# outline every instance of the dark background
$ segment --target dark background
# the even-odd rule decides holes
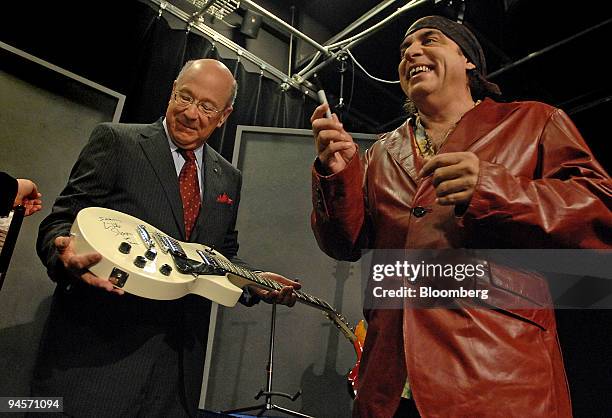
[[[398,80],[399,46],[409,25],[418,18],[430,14],[444,14],[454,19],[461,4],[465,4],[464,23],[475,32],[485,51],[489,74],[496,74],[490,79],[501,87],[504,100],[539,100],[561,108],[572,117],[590,146],[609,171],[612,167],[610,152],[606,149],[607,121],[612,113],[612,85],[607,57],[612,37],[612,12],[608,3],[592,0],[576,2],[563,2],[551,0],[467,0],[465,1],[431,1],[407,12],[351,50],[354,56],[372,75],[389,80]],[[352,109],[373,119],[379,125],[374,127],[374,133],[395,128],[403,117],[401,106],[404,96],[399,86],[368,82],[360,69],[356,68],[354,86],[351,90],[353,66],[348,62],[344,85],[344,100]],[[375,0],[316,0],[300,3],[305,12],[315,16],[335,34],[380,2]],[[338,103],[341,65],[335,64],[322,71],[332,103]],[[365,24],[363,28],[370,26],[403,5],[406,1],[397,1],[378,17]],[[543,52],[521,63],[517,62],[539,51]]]
[[[398,48],[407,27],[420,16],[439,12],[453,18],[464,4],[464,23],[478,35],[487,57],[489,71],[504,93],[503,100],[539,100],[564,109],[573,119],[597,157],[609,172],[612,165],[610,154],[606,149],[607,119],[612,110],[612,90],[606,58],[612,33],[612,13],[603,1],[587,0],[572,3],[549,0],[495,0],[437,1],[433,0],[407,12],[350,50],[372,75],[389,80],[397,80]],[[159,28],[167,23],[156,22],[156,6],[144,0],[108,0],[86,10],[64,2],[11,2],[0,16],[0,40],[127,95],[123,121],[148,122],[160,116],[164,109],[170,82],[180,67],[179,59],[212,54],[208,46],[196,45],[196,35],[190,34],[186,43],[185,31]],[[367,133],[379,133],[399,126],[404,115],[402,108],[404,97],[399,86],[373,82],[347,59],[343,72],[340,60],[318,71],[331,104],[337,106],[341,96],[344,106],[335,110],[342,115],[349,130]],[[295,26],[321,43],[328,39],[327,34],[336,34],[378,4],[378,0],[313,0],[309,1],[261,0],[260,4],[288,21],[291,4],[296,8]],[[308,120],[315,103],[294,90],[285,94],[289,101],[301,102],[298,108],[290,107],[294,121],[281,121],[278,116],[264,122],[271,126],[308,127]],[[371,26],[407,2],[395,1],[381,13],[358,30]],[[267,30],[282,41],[289,41],[288,35],[277,30],[264,19],[262,30]],[[328,33],[311,33],[306,21],[306,15],[320,24]],[[245,45],[247,38],[236,29],[230,34],[236,43]],[[240,21],[245,10],[240,9],[226,20]],[[307,62],[295,56],[293,74]],[[224,143],[222,152],[230,157],[233,146]],[[191,11],[186,0],[172,2]],[[277,94],[278,81],[265,88]],[[278,112],[273,102],[268,108]],[[535,57],[518,62],[534,53]],[[344,80],[342,92],[340,88],[342,76]]]
[[[570,115],[602,164],[610,171],[612,160],[606,148],[612,107],[608,63],[612,25],[612,15],[606,2],[587,0],[572,3],[547,0],[467,0],[463,2],[431,2],[405,14],[351,50],[354,55],[373,75],[390,80],[397,79],[398,47],[408,26],[419,17],[433,13],[456,14],[457,7],[465,4],[464,21],[478,35],[487,56],[489,71],[504,93],[503,100],[539,100],[562,108]],[[65,2],[15,2],[5,5],[0,16],[0,40],[128,96],[122,119],[126,122],[152,122],[163,114],[173,79],[185,58],[216,55],[209,42],[195,34],[171,29],[165,19],[156,19],[157,11],[146,2],[109,0],[81,8],[77,4]],[[567,310],[558,312],[560,336],[577,417],[611,416],[610,391],[612,380],[609,353],[612,345],[610,312],[603,310]],[[335,110],[342,115],[348,129],[357,132],[378,132],[392,129],[401,123],[403,95],[398,85],[373,83],[349,61],[343,69],[340,62],[332,63],[319,72],[333,106],[343,97],[345,106]],[[239,68],[241,88],[237,107],[226,132],[217,132],[210,143],[231,160],[235,125],[240,124],[308,128],[308,118],[316,103],[296,91],[283,92],[276,81],[258,77]],[[258,3],[286,13],[292,2],[298,13],[296,25],[308,34],[308,28],[299,26],[308,15],[334,35],[376,5],[379,1],[351,0],[319,0],[303,1],[269,0]],[[284,41],[289,37],[274,31],[273,26],[264,24],[263,28]],[[374,22],[406,3],[398,1]],[[245,44],[245,38],[235,30],[234,42]],[[253,117],[256,96],[260,97],[259,114]],[[230,69],[235,68],[235,61],[224,59]],[[295,71],[306,63],[297,59]],[[523,62],[518,61],[533,53],[537,54]],[[339,89],[344,76],[344,89]]]

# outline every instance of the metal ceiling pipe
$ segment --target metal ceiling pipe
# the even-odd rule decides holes
[[[193,21],[192,16],[181,9],[171,4],[164,0],[148,0],[159,7],[160,15],[165,11],[173,15],[187,24],[189,29],[193,28],[209,39],[214,43],[218,43],[227,48],[238,56],[258,66],[261,70],[291,87],[306,94],[313,99],[317,100],[316,93],[305,88],[272,65],[232,41],[203,23],[198,21]]]
[[[378,23],[362,32],[343,40],[326,46],[329,48],[341,47],[347,44],[352,44],[357,41],[361,41],[388,24],[405,12],[424,3],[431,1],[429,0],[413,0],[398,9],[392,14]]]
[[[356,28],[382,11],[398,0],[386,0],[373,8],[348,26],[347,27],[324,43],[325,46],[331,44],[352,31]],[[321,52],[318,51],[313,55],[301,62],[310,61],[308,65],[298,72],[298,77],[310,70],[321,57]]]
[[[569,42],[588,33],[598,29],[603,26],[612,23],[612,18],[604,21],[596,25],[586,29],[569,37],[562,40],[540,50],[532,53],[522,58],[499,69],[487,75],[487,78],[493,78],[508,71],[509,70],[535,58]]]
[[[329,53],[328,49],[317,42],[281,19],[265,9],[253,2],[249,0],[242,0],[241,3],[242,5],[247,6],[251,9],[265,16],[281,26],[284,29],[308,43],[327,56]]]
[[[409,3],[399,8],[392,14],[377,24],[363,32],[329,46],[331,47],[343,45],[340,50],[331,54],[327,59],[315,67],[304,73],[299,73],[298,82],[301,78],[306,80],[319,70],[330,63],[340,54],[352,47],[362,42],[378,30],[390,23],[404,13],[411,9],[431,0],[414,0]]]
[[[398,0],[387,0],[382,2],[367,12],[340,32],[334,36],[324,43],[324,45],[328,45],[333,43],[342,37],[346,35],[367,21],[381,12],[389,6],[396,2]]]

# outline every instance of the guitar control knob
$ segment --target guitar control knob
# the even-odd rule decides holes
[[[166,276],[169,276],[172,271],[172,267],[171,266],[167,264],[163,264],[159,269],[160,273]]]
[[[149,248],[145,253],[144,255],[147,259],[152,261],[153,260],[156,258],[157,253],[155,249],[153,248]]]
[[[141,256],[137,256],[134,260],[134,265],[140,268],[142,268],[146,265],[146,261],[145,257]]]
[[[121,253],[125,254],[129,254],[131,250],[131,244],[128,244],[130,243],[124,241],[120,244],[118,249]]]

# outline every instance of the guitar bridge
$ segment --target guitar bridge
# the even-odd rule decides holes
[[[219,274],[219,271],[211,265],[187,258],[175,253],[171,253],[173,259],[176,267],[179,272],[183,274],[190,274],[195,276],[202,275],[212,275]]]

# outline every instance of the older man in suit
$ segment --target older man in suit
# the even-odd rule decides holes
[[[103,206],[130,214],[157,227],[176,239],[207,244],[237,263],[238,240],[235,225],[240,197],[241,173],[205,143],[206,139],[230,116],[237,85],[230,71],[219,61],[203,59],[188,62],[175,80],[165,117],[150,125],[102,124],[95,129],[72,170],[68,184],[56,201],[52,212],[41,224],[37,248],[50,276],[57,284],[50,315],[44,332],[32,387],[33,396],[64,396],[64,413],[76,416],[194,416],[198,403],[209,321],[210,301],[191,295],[172,301],[148,300],[124,293],[105,278],[96,276],[86,269],[100,260],[99,253],[75,255],[69,230],[79,210],[91,206]],[[280,292],[267,292],[257,288],[245,293],[241,301],[248,305],[260,298],[290,305],[296,303],[292,291],[298,284],[273,273],[264,273],[286,285]]]

